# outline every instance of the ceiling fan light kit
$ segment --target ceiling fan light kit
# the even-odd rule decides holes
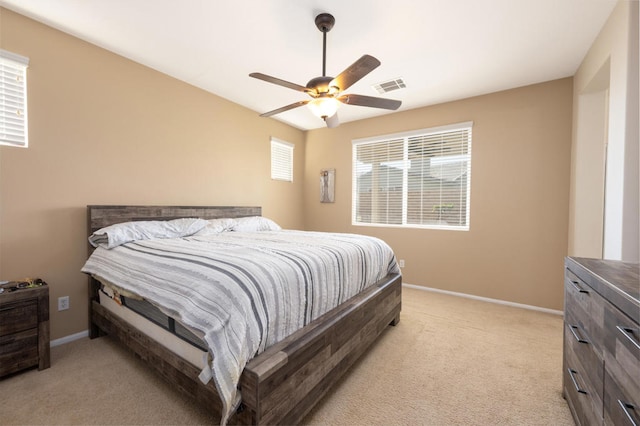
[[[311,101],[307,104],[309,108],[316,116],[325,120],[329,117],[332,117],[337,111],[339,104],[338,100],[332,97],[320,97]]]
[[[306,86],[296,84],[261,73],[250,73],[251,77],[275,84],[308,94],[314,99],[297,102],[260,115],[267,117],[296,108],[306,104],[314,114],[325,121],[327,127],[331,128],[339,126],[337,110],[340,103],[392,110],[398,110],[402,101],[354,94],[340,94],[380,65],[380,61],[369,55],[364,55],[335,78],[326,76],[326,35],[333,27],[335,23],[335,18],[326,12],[315,17],[315,23],[317,27],[323,34],[323,55],[322,76],[311,79]]]

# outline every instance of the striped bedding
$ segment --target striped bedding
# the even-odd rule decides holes
[[[400,273],[394,254],[388,245],[377,238],[359,235],[281,230],[258,232],[226,232],[214,235],[137,241],[109,249],[98,246],[81,270],[109,282],[124,291],[146,299],[162,310],[203,335],[212,359],[210,366],[201,372],[200,379],[206,383],[213,378],[224,405],[223,424],[240,402],[237,386],[242,370],[250,359],[320,316],[391,273]]]

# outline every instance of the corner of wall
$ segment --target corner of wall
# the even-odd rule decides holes
[[[638,2],[619,1],[587,53],[575,75],[574,96],[574,116],[573,120],[570,228],[570,254],[593,257],[599,248],[594,249],[594,241],[600,237],[599,222],[603,223],[601,258],[638,261],[639,241],[638,201],[639,197],[638,154]],[[604,127],[606,134],[603,140],[607,149],[602,150],[600,136],[591,134],[594,112],[600,120],[604,115]],[[604,184],[602,195],[604,199],[603,208],[600,194],[593,195],[593,184],[602,180]],[[604,93],[604,101],[586,99],[600,91]],[[600,166],[605,161],[604,172]],[[600,107],[605,102],[604,110]]]
[[[624,180],[625,184],[624,195],[625,200],[623,218],[622,260],[634,262],[640,261],[640,144],[640,127],[638,120],[640,113],[640,29],[640,7],[638,1],[629,3],[629,37],[628,56],[627,107],[626,116],[627,116],[624,154],[625,161],[624,168],[625,173]]]

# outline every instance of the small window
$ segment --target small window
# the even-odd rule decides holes
[[[271,138],[271,178],[275,180],[279,180],[291,182],[293,181],[293,155],[294,145],[290,143]]]
[[[29,59],[19,55],[0,49],[0,145],[5,145],[21,147],[28,147],[27,104],[27,90],[26,71],[29,63]]]
[[[373,225],[464,230],[469,230],[470,203],[471,141],[472,122],[385,136],[353,141],[353,177],[352,224],[357,225]]]

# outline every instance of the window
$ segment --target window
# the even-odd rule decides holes
[[[452,125],[374,138],[362,139],[353,141],[353,182],[352,221],[354,225],[377,225],[445,229],[468,230],[470,209],[470,179],[472,122]]]
[[[290,143],[271,138],[271,178],[275,180],[281,180],[291,182],[293,181],[293,155],[294,145]]]
[[[29,60],[19,55],[0,49],[0,144],[13,146],[24,147],[28,147],[27,116],[27,95],[26,72]]]

